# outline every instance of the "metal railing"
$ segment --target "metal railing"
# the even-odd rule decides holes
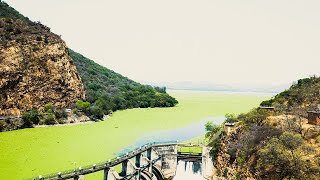
[[[99,171],[115,166],[128,159],[130,159],[138,154],[142,153],[149,149],[150,148],[158,146],[174,145],[179,143],[176,141],[165,141],[163,142],[156,142],[148,143],[142,146],[135,148],[130,151],[123,153],[118,156],[108,160],[91,165],[80,167],[77,169],[68,170],[59,172],[57,173],[49,174],[28,179],[29,180],[41,180],[48,179],[52,180],[67,179],[80,175],[83,175],[96,172]]]

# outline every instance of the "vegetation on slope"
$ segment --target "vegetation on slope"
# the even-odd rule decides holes
[[[261,102],[261,106],[274,106],[278,107],[283,106],[289,107],[302,106],[306,107],[307,106],[311,108],[315,108],[316,104],[320,103],[320,90],[319,92],[320,86],[320,78],[315,76],[313,76],[313,77],[301,79],[294,83],[293,84],[289,89],[282,92],[278,94],[273,98],[269,100]]]
[[[123,109],[132,108],[161,107],[173,107],[178,103],[177,100],[172,97],[166,93],[166,88],[152,87],[147,85],[143,85],[133,81],[115,72],[104,67],[85,57],[80,54],[73,51],[69,49],[69,54],[77,68],[79,74],[82,80],[86,90],[86,99],[94,105],[98,106],[107,114],[108,111],[113,111]]]
[[[312,77],[299,80],[295,83],[287,90],[277,95],[270,100],[261,102],[261,106],[275,106],[276,110],[272,111],[261,108],[256,108],[247,113],[241,114],[237,116],[227,115],[227,122],[236,123],[235,130],[229,135],[222,130],[221,135],[217,135],[217,127],[213,128],[207,128],[210,137],[215,137],[210,139],[209,145],[212,146],[211,154],[214,158],[216,166],[220,170],[219,174],[229,179],[231,178],[240,179],[244,178],[265,179],[317,179],[320,175],[320,126],[307,124],[306,113],[300,113],[305,112],[319,102],[319,97],[320,79],[316,77]]]

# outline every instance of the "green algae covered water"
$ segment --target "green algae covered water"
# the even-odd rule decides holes
[[[159,108],[133,109],[115,112],[113,116],[107,120],[100,122],[69,126],[38,128],[26,129],[0,133],[0,179],[23,179],[46,174],[62,171],[96,163],[112,158],[123,149],[134,144],[140,139],[150,134],[163,130],[168,130],[184,128],[193,123],[200,122],[209,117],[219,117],[223,116],[227,113],[237,113],[245,112],[256,106],[263,100],[268,99],[270,95],[226,93],[186,91],[170,91],[169,93],[178,99],[179,105],[172,108]],[[102,175],[100,172],[86,176],[86,179],[101,179]]]

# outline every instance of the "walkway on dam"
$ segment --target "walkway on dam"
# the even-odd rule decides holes
[[[164,142],[150,143],[135,149],[122,155],[106,161],[94,164],[90,166],[80,167],[77,169],[70,170],[33,178],[29,180],[42,180],[47,179],[54,180],[69,179],[73,179],[77,180],[84,176],[84,175],[94,173],[100,171],[104,171],[104,180],[111,179],[148,179],[148,175],[150,180],[154,175],[158,177],[155,179],[165,179],[174,176],[176,168],[177,160],[203,161],[203,153],[187,152],[180,153],[177,151],[178,147],[198,147],[201,145],[185,144],[178,143],[174,141]],[[122,165],[122,169],[121,174],[117,172],[112,168],[120,164]],[[135,162],[132,161],[133,158]]]

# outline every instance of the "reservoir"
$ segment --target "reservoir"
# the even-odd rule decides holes
[[[120,151],[119,154],[124,154],[136,148],[144,145],[148,143],[159,142],[174,142],[172,141],[183,142],[192,139],[205,134],[206,133],[205,128],[205,124],[209,122],[213,122],[213,123],[218,125],[224,122],[225,118],[224,116],[219,116],[215,117],[209,117],[205,118],[198,122],[195,122],[183,127],[174,129],[162,130],[155,131],[152,133],[148,135],[146,135],[140,138],[133,144],[132,145],[125,148]],[[204,143],[202,142],[197,142],[200,143]]]

